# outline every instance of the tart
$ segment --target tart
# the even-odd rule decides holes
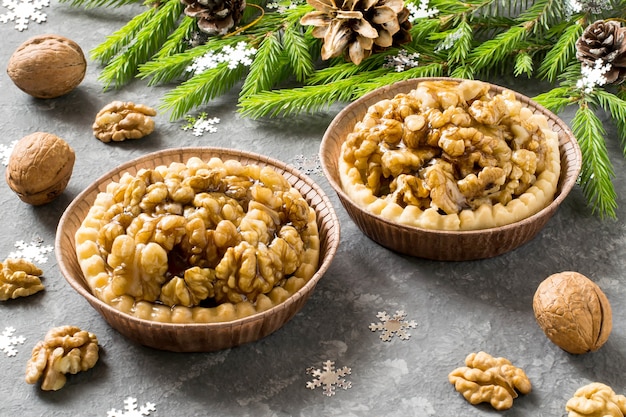
[[[104,191],[99,193],[75,235],[77,259],[87,283],[96,297],[117,309],[138,318],[160,322],[185,323],[205,323],[230,321],[264,311],[282,302],[305,285],[317,271],[320,253],[320,242],[315,212],[297,190],[274,168],[214,157],[206,161],[193,156],[186,163],[177,162],[139,171],[134,175],[125,172],[119,180],[110,182]]]
[[[490,90],[489,84],[478,81],[426,80],[417,83],[415,89],[371,105],[362,119],[358,121],[342,145],[338,163],[341,186],[351,200],[367,211],[396,223],[427,229],[444,230],[475,230],[496,227],[516,222],[531,216],[550,204],[554,200],[561,169],[558,134],[550,128],[547,118],[523,105],[512,91],[506,90],[496,94]]]

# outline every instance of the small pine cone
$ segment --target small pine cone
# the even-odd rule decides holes
[[[231,28],[238,24],[241,19],[244,10],[246,6],[246,0],[180,0],[186,6],[184,12],[187,16],[196,18],[198,29],[203,32],[210,35],[224,35],[229,32]]]
[[[580,38],[576,41],[576,56],[579,61],[588,66],[594,67],[597,60],[602,60],[603,64],[610,64],[611,68],[605,75],[608,83],[622,83],[626,78],[626,29],[621,26],[619,22],[598,20],[587,27]]]
[[[410,30],[411,26],[409,19],[410,12],[404,5],[403,0],[308,0],[306,1],[317,10],[308,13],[301,18],[301,24],[314,26],[312,35],[323,40],[321,55],[324,60],[344,55],[345,59],[357,65],[374,52],[381,51],[393,46],[398,46],[411,40]]]

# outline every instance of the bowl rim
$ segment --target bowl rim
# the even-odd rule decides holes
[[[429,234],[437,234],[445,236],[460,235],[466,236],[481,235],[515,229],[534,221],[555,210],[567,196],[576,183],[581,169],[582,153],[579,145],[573,133],[567,124],[555,114],[530,98],[512,89],[489,82],[481,81],[493,89],[500,91],[508,90],[514,93],[517,98],[531,104],[536,110],[544,115],[561,129],[572,145],[572,149],[575,154],[575,161],[579,162],[570,173],[569,177],[559,181],[556,196],[551,203],[532,215],[518,221],[504,225],[481,229],[459,230],[429,229],[391,221],[360,206],[351,199],[336,180],[325,156],[330,134],[339,121],[352,111],[355,106],[368,101],[401,85],[426,81],[471,81],[466,79],[449,77],[419,77],[400,81],[378,88],[367,93],[350,103],[335,116],[324,133],[320,147],[320,162],[324,173],[330,185],[338,195],[343,203],[348,203],[364,214],[387,226],[409,231],[414,231]],[[562,149],[561,142],[558,147]]]
[[[276,311],[280,311],[310,293],[331,265],[340,243],[340,224],[336,213],[329,198],[320,186],[305,174],[289,164],[274,158],[253,152],[222,147],[204,147],[195,146],[187,147],[168,148],[145,154],[127,161],[109,170],[101,175],[78,194],[67,207],[58,222],[55,240],[55,254],[59,268],[63,276],[70,286],[93,305],[94,303],[111,315],[118,316],[141,325],[153,328],[169,328],[174,329],[191,328],[204,329],[211,328],[218,329],[243,326],[248,323],[255,322]],[[320,254],[320,259],[317,270],[304,286],[299,289],[282,302],[274,305],[268,309],[254,314],[229,321],[200,323],[196,322],[184,323],[164,322],[154,321],[137,317],[119,310],[96,297],[89,289],[82,272],[79,277],[74,277],[66,263],[64,253],[71,252],[70,256],[76,257],[74,245],[74,251],[63,250],[62,246],[63,236],[60,232],[75,208],[88,196],[92,194],[97,195],[99,189],[104,185],[108,184],[115,175],[120,175],[129,168],[135,166],[139,163],[165,155],[193,153],[211,153],[223,159],[244,159],[257,160],[265,165],[277,168],[306,183],[324,203],[325,207],[324,216],[329,216],[332,227],[328,229],[333,231],[335,239],[328,239],[328,244]],[[181,162],[187,161],[192,155],[181,158]],[[320,235],[320,251],[322,248],[322,240]],[[85,219],[82,215],[81,222]]]

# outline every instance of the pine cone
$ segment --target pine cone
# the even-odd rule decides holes
[[[246,0],[180,0],[186,6],[184,12],[187,16],[196,18],[199,30],[210,35],[224,35],[232,28],[239,23],[246,5]]]
[[[603,64],[610,64],[611,68],[605,75],[608,83],[622,83],[626,78],[626,28],[621,27],[620,22],[598,20],[587,27],[580,38],[576,41],[576,56],[579,61],[589,66],[594,67],[597,60],[602,60]]]
[[[411,37],[409,31],[411,24],[408,19],[410,14],[409,10],[404,6],[403,0],[308,0],[306,1],[317,10],[306,14],[299,22],[303,25],[310,25],[315,27],[312,33],[314,37],[323,39],[321,55],[324,60],[339,56],[343,54],[346,59],[357,65],[374,52],[380,51],[392,46],[397,46],[410,41]]]

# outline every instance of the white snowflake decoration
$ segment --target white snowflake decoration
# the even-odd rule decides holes
[[[462,35],[462,31],[459,29],[447,35],[444,39],[435,49],[436,53],[437,52],[443,51],[451,49],[454,45],[456,41],[460,39]]]
[[[409,340],[410,335],[406,330],[410,328],[416,328],[417,324],[415,321],[406,321],[406,312],[399,310],[392,316],[385,312],[379,312],[377,315],[381,322],[379,323],[372,323],[368,326],[372,332],[381,331],[380,339],[384,341],[390,341],[395,335],[404,340]]]
[[[419,19],[432,17],[439,13],[439,10],[435,8],[429,8],[429,0],[420,0],[419,7],[412,3],[407,3],[406,6],[410,13],[409,17],[409,21],[414,22]]]
[[[237,43],[235,47],[228,45],[224,47],[221,52],[217,53],[211,51],[197,58],[195,58],[193,64],[187,68],[187,72],[192,72],[196,74],[201,73],[207,70],[215,68],[221,63],[228,63],[228,69],[235,69],[239,65],[250,66],[253,58],[257,51],[254,47],[248,47],[246,42],[241,41]]]
[[[107,412],[107,417],[139,417],[146,416],[150,415],[150,412],[156,411],[156,404],[148,402],[144,405],[138,408],[137,399],[132,397],[129,397],[124,400],[124,410],[120,410],[112,409]]]
[[[39,23],[45,22],[47,19],[47,15],[40,10],[44,7],[48,7],[50,4],[50,0],[3,0],[2,6],[8,8],[9,12],[0,15],[0,22],[7,23],[10,21],[15,22],[15,30],[22,31],[28,28],[28,24],[30,20]]]
[[[398,51],[397,55],[387,55],[385,58],[385,63],[382,67],[389,68],[394,68],[396,72],[402,72],[408,69],[416,67],[419,65],[419,61],[420,53],[409,53],[403,49]]]
[[[9,145],[0,144],[0,157],[2,160],[2,164],[7,167],[12,152],[14,147],[17,142],[17,140],[13,140]]]
[[[335,395],[336,391],[335,392],[336,386],[345,390],[351,388],[351,382],[342,378],[351,373],[351,369],[345,366],[340,369],[334,369],[335,362],[328,360],[323,363],[323,369],[317,369],[312,367],[308,368],[306,372],[314,377],[314,381],[307,381],[306,387],[312,390],[318,387],[323,387],[323,394],[327,396]]]
[[[6,353],[6,355],[10,357],[15,356],[18,352],[15,348],[16,345],[25,343],[25,338],[22,336],[14,336],[15,331],[16,329],[12,327],[6,327],[0,335],[0,351]]]
[[[566,0],[565,5],[566,14],[570,17],[572,13],[577,13],[583,11],[598,14],[602,13],[603,10],[610,10],[612,6],[611,7],[610,1],[604,0]]]
[[[596,86],[604,86],[607,82],[605,75],[611,68],[611,63],[604,64],[603,59],[598,59],[593,67],[588,65],[582,65],[581,70],[582,78],[577,81],[577,88],[581,90],[585,93],[591,93]]]
[[[266,4],[266,8],[269,10],[276,10],[276,12],[280,13],[284,13],[289,10],[292,10],[296,8],[300,2],[296,1],[273,1]]]
[[[215,125],[219,123],[220,119],[216,117],[210,118],[208,117],[207,113],[203,112],[197,117],[190,116],[186,116],[186,119],[189,123],[181,128],[186,131],[191,130],[193,135],[198,137],[203,135],[205,132],[212,133],[216,133],[217,129]]]
[[[317,174],[322,175],[323,174],[318,155],[312,157],[308,157],[304,155],[298,155],[294,157],[293,164],[297,169],[303,172],[307,175]]]
[[[53,247],[49,245],[45,246],[41,246],[42,242],[40,241],[28,243],[20,240],[16,242],[14,246],[19,250],[9,253],[8,258],[19,259],[24,259],[36,263],[46,263],[48,259],[46,255],[52,252]]]

